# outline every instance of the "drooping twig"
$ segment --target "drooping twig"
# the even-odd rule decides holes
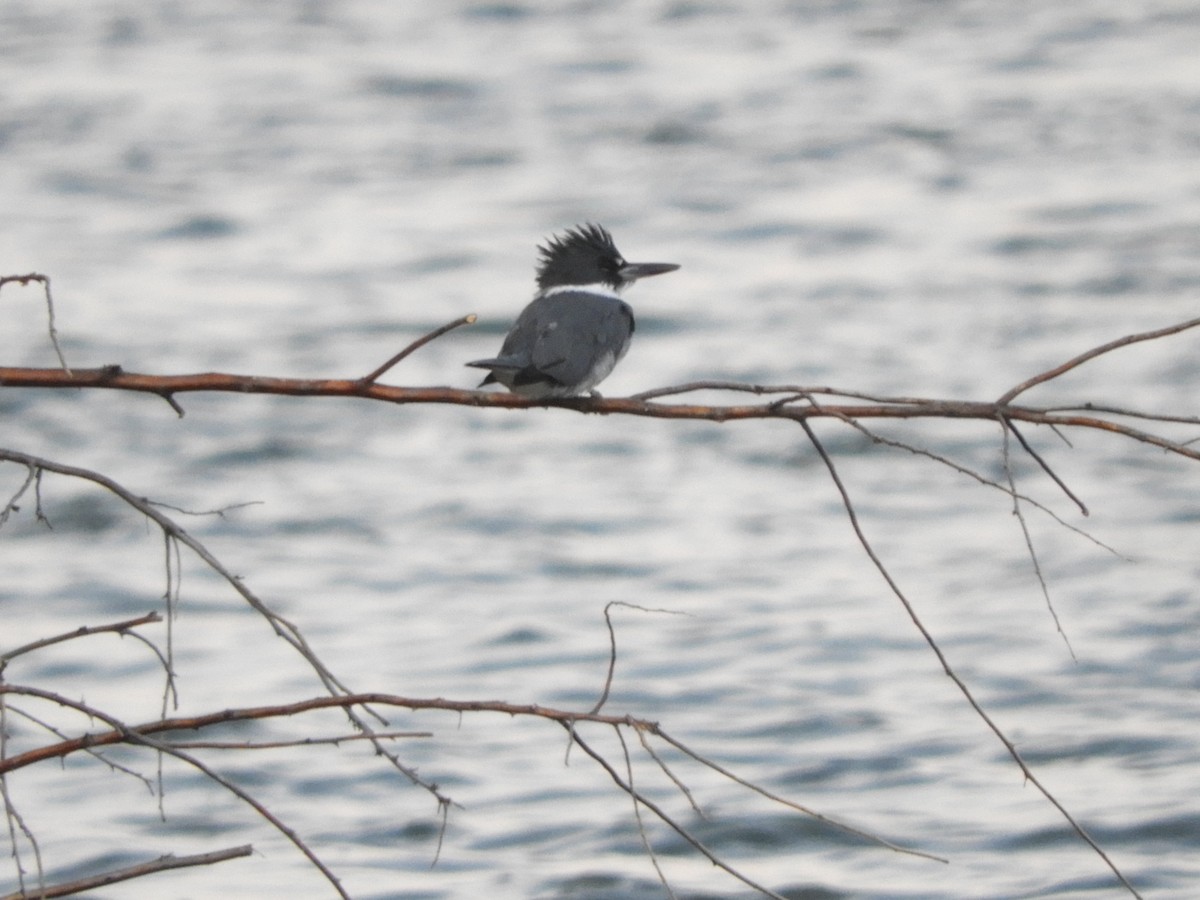
[[[707,815],[697,802],[690,788],[674,772],[659,755],[647,738],[647,732],[642,729],[634,729],[644,750],[655,762],[661,770],[687,800],[696,815],[702,819],[708,819]],[[753,785],[748,785],[753,789]],[[657,733],[662,734],[661,730]]]
[[[1038,464],[1044,471],[1078,507],[1084,516],[1090,515],[1087,507],[1073,492],[1041,456],[1031,446],[1017,427],[1002,412],[997,415],[1003,427],[1015,436],[1024,449]]]
[[[40,847],[36,837],[16,807],[11,797],[6,776],[0,772],[0,797],[3,801],[5,816],[8,827],[11,851],[17,869],[18,881],[21,891],[25,892],[25,880],[26,870],[21,858],[17,836],[18,830],[28,842],[33,851],[39,888],[44,887],[44,870]],[[0,722],[6,720],[4,698],[0,696]],[[5,738],[0,734],[0,759],[3,758]]]
[[[678,900],[677,896],[673,890],[662,869],[645,828],[645,824],[642,818],[639,795],[635,789],[633,765],[621,727],[614,726],[614,731],[621,747],[625,763],[626,777],[638,831],[643,846],[660,881],[671,900]]]
[[[21,498],[34,483],[37,476],[37,469],[34,467],[27,467],[27,475],[25,479],[0,511],[0,528],[5,524],[13,512],[19,510],[19,502]]]
[[[867,437],[874,443],[904,450],[915,455],[925,457],[973,479],[979,483],[1012,496],[1012,486],[1003,485],[973,469],[926,448],[920,447],[892,438],[888,438],[865,426],[860,422],[849,417],[838,417]],[[1086,531],[1066,520],[1052,509],[1029,495],[1017,493],[1015,498],[1035,508],[1053,519],[1056,523],[1086,539],[1093,544],[1120,559],[1128,561],[1127,557],[1113,547]]]
[[[1009,433],[1019,434],[1009,427],[1009,423],[1002,422],[1002,457],[1004,470],[1011,490],[1013,514],[1017,519],[1022,532],[1027,551],[1046,604],[1056,628],[1063,640],[1073,661],[1078,661],[1069,638],[1062,625],[1052,601],[1033,540],[1021,506],[1009,455]]]
[[[774,793],[740,776],[687,746],[660,727],[654,734],[659,738],[699,764],[773,802],[792,809],[836,829],[898,853],[915,856],[942,863],[949,863],[947,859],[922,851],[894,843],[869,832],[852,826]]]
[[[1060,813],[1080,838],[1092,848],[1120,882],[1132,895],[1140,900],[1141,896],[1107,854],[1055,796],[1034,774],[1013,743],[981,706],[967,685],[958,675],[910,601],[874,550],[861,526],[853,503],[830,456],[808,422],[803,420],[799,423],[822,460],[840,497],[852,528],[865,553],[904,608],[908,616],[936,657],[946,675],[950,678],[976,714],[1000,741],[1026,778]]]

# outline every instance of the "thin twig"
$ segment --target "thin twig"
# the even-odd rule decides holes
[[[924,405],[936,401],[920,398],[888,396],[824,386],[778,385],[762,385],[720,380],[702,380],[650,390],[631,395],[631,399],[643,401],[701,391],[723,391],[749,393],[757,395],[778,394],[795,395],[781,402],[799,399],[806,399],[811,395],[823,395],[862,400],[873,403]]]
[[[1017,518],[1032,565],[1046,604],[1056,627],[1068,650],[1073,662],[1079,662],[1069,638],[1062,625],[1052,601],[1031,534],[1018,498],[1009,452],[1009,437],[1010,429],[1005,422],[1001,421],[1002,439],[1002,457],[1004,470],[1011,489],[1013,515]]]
[[[950,861],[930,853],[903,846],[887,840],[865,830],[852,826],[774,793],[741,777],[707,757],[693,750],[660,728],[656,733],[658,737],[701,765],[746,788],[773,802],[792,809],[845,833],[850,834],[898,853],[914,856],[942,863]]]
[[[113,870],[73,881],[47,885],[33,893],[19,892],[1,896],[0,900],[36,900],[69,896],[159,872],[189,867],[214,864],[251,855],[253,851],[251,844],[229,849],[181,857],[166,855],[151,861],[122,869]]]
[[[1078,507],[1084,516],[1089,516],[1089,511],[1087,507],[1071,490],[1042,457],[1035,451],[1015,425],[1002,412],[997,415],[1003,427],[1011,431],[1025,450],[1039,465],[1044,471]]]
[[[8,520],[12,513],[20,509],[18,503],[30,486],[34,484],[38,470],[34,467],[27,467],[27,474],[26,478],[22,484],[10,498],[0,512],[0,527],[2,527]]]
[[[190,510],[160,501],[156,501],[149,498],[142,498],[145,502],[157,507],[185,515],[201,517],[206,516],[214,516],[224,519],[228,512],[253,506],[264,505],[265,501],[258,500],[240,502],[209,510]]]
[[[619,606],[641,611],[663,613],[674,615],[688,615],[682,611],[658,608],[649,608],[623,601],[611,601],[604,606],[604,615],[610,641],[610,656],[608,668],[604,685],[600,698],[590,712],[594,714],[598,713],[605,704],[609,696],[614,676],[617,657],[617,648],[615,632],[610,613],[612,607]]]
[[[1020,394],[1038,385],[1054,379],[1088,361],[1111,351],[1140,342],[1173,335],[1200,325],[1200,317],[1182,323],[1155,330],[1132,334],[1109,342],[1082,353],[1053,368],[1027,379],[1003,394],[997,401],[997,406],[1007,406]]]
[[[387,740],[403,738],[432,738],[434,733],[426,731],[396,731],[394,732],[378,732],[368,735],[358,733],[341,735],[328,738],[306,738],[282,741],[256,741],[234,742],[210,741],[169,741],[163,742],[176,749],[192,750],[199,749],[228,750],[255,750],[328,745],[339,746],[344,743],[372,739]]]
[[[625,763],[627,783],[639,834],[643,846],[660,881],[671,900],[677,900],[677,896],[673,890],[661,867],[656,854],[650,842],[641,813],[640,804],[640,797],[635,788],[632,762],[622,730],[618,725],[613,727],[621,747]]]
[[[654,760],[661,770],[684,796],[695,813],[702,819],[708,819],[707,815],[697,802],[691,791],[658,754],[648,740],[644,730],[636,728],[634,730],[644,750]],[[754,789],[753,785],[746,784],[752,789]]]
[[[438,328],[413,342],[368,375],[362,378],[359,383],[364,387],[371,385],[389,370],[424,345],[454,329],[464,325],[473,324],[477,319],[476,314],[468,314]]]
[[[0,671],[10,661],[25,654],[66,641],[98,634],[111,633],[126,634],[132,629],[142,625],[161,622],[163,617],[157,612],[153,611],[145,615],[135,618],[98,626],[82,626],[72,631],[31,642],[0,654]]]

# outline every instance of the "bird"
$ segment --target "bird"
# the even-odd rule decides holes
[[[588,223],[571,228],[540,245],[536,274],[537,292],[509,330],[497,357],[467,362],[466,366],[490,370],[478,387],[498,382],[517,395],[538,400],[575,397],[585,394],[599,396],[593,389],[608,376],[627,351],[635,328],[633,310],[620,296],[622,290],[639,279],[675,271],[681,266],[670,263],[628,263],[617,249],[610,233],[603,226]]]

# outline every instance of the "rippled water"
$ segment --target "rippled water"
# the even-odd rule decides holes
[[[630,291],[640,324],[632,352],[602,388],[610,397],[706,377],[981,400],[1102,341],[1194,317],[1200,292],[1200,15],[1190,3],[1078,3],[1063,9],[998,4],[610,3],[76,4],[14,1],[0,5],[0,274],[51,274],[65,351],[75,367],[118,363],[133,371],[357,377],[427,330],[470,311],[481,321],[430,344],[387,377],[397,383],[473,385],[463,361],[491,354],[530,290],[535,243],[577,221],[606,223],[629,258],[675,260],[683,269]],[[892,853],[819,825],[663,751],[709,815],[701,820],[650,763],[638,762],[636,781],[722,858],[787,897],[1119,897],[1113,877],[1029,784],[962,699],[856,542],[827,473],[794,424],[691,422],[227,395],[181,395],[185,418],[147,396],[10,391],[0,395],[5,446],[104,471],[137,493],[192,510],[256,503],[184,525],[305,634],[328,665],[356,689],[589,708],[601,691],[608,655],[603,605],[620,600],[670,612],[615,611],[621,657],[607,710],[646,717],[737,774],[828,815],[950,860],[947,865]],[[1196,468],[1113,436],[1025,432],[1092,512],[1085,520],[1029,459],[1013,457],[1020,487],[1122,554],[1121,558],[1029,510],[1039,561],[1078,662],[1055,631],[1006,496],[941,467],[819,422],[871,541],[958,671],[1041,778],[1147,897],[1193,898],[1200,882]],[[401,754],[457,801],[436,867],[436,804],[357,746],[205,755],[299,831],[357,897],[662,897],[626,797],[555,726],[504,716],[396,715],[396,727],[434,731]],[[190,772],[169,767],[165,823],[142,783],[81,761],[19,773],[9,786],[55,877],[252,842],[255,858],[127,883],[105,896],[328,896],[328,885],[258,817]],[[41,490],[53,532],[34,523],[30,501],[2,532],[4,646],[158,607],[165,586],[161,537],[109,498],[57,477]],[[184,713],[318,695],[320,684],[225,585],[188,560],[175,638]],[[1099,359],[1029,397],[1195,413],[1197,338],[1187,334]],[[158,715],[154,660],[134,642],[100,638],[41,652],[5,672],[142,721]],[[919,421],[874,427],[1003,479],[997,426]],[[4,287],[3,363],[53,366],[38,289]],[[659,824],[648,834],[681,897],[747,894]],[[347,726],[334,714],[238,735],[336,734]],[[611,732],[580,729],[587,740],[620,761]],[[25,471],[0,471],[12,491]],[[119,759],[150,772],[143,753]]]

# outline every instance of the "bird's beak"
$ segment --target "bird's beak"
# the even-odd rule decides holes
[[[626,263],[619,271],[619,276],[623,282],[628,283],[635,281],[641,278],[672,272],[680,268],[678,264],[664,263]]]

